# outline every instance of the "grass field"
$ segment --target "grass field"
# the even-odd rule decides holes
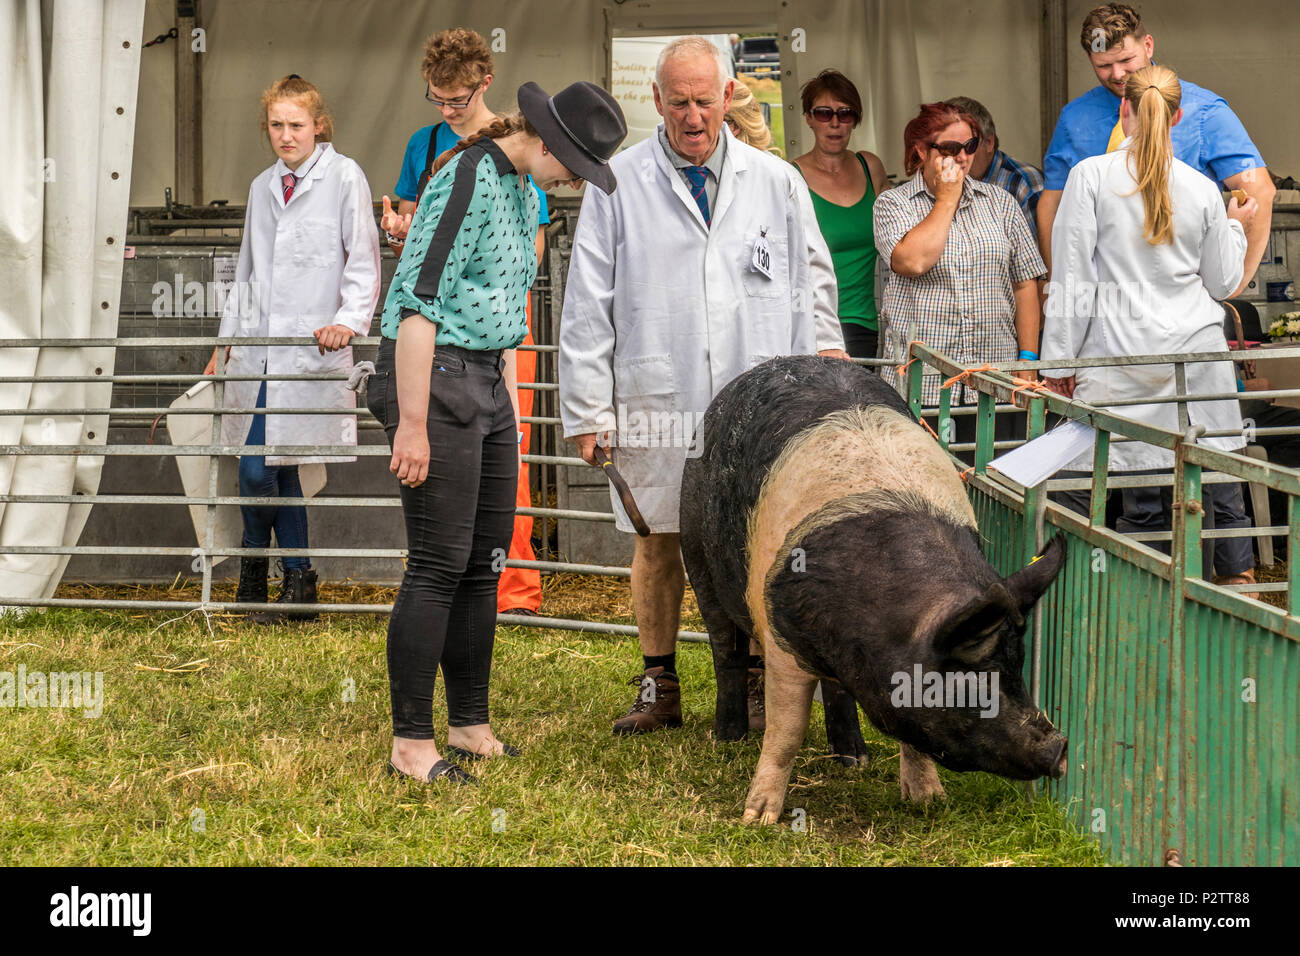
[[[383,775],[390,734],[383,617],[328,616],[309,624],[257,628],[231,616],[202,616],[56,609],[0,622],[0,671],[103,671],[103,716],[89,720],[77,709],[0,709],[0,862],[10,865],[423,864],[1093,865],[1103,862],[1093,842],[1068,827],[1060,810],[1043,798],[1027,802],[1022,787],[989,775],[941,773],[950,798],[924,810],[901,802],[898,790],[898,746],[867,730],[874,757],[869,767],[849,770],[827,760],[820,706],[797,763],[784,824],[763,830],[738,822],[759,743],[716,744],[710,734],[714,689],[707,647],[688,644],[679,653],[687,725],[682,730],[629,739],[611,737],[609,723],[629,706],[640,659],[631,639],[503,627],[498,632],[493,678],[494,728],[524,755],[477,765],[479,789],[398,782]],[[629,620],[626,581],[549,578],[546,611],[562,616],[596,601],[614,620]],[[357,600],[358,594],[326,588],[322,600]],[[445,708],[438,699],[434,724],[445,734]],[[804,830],[792,826],[792,808],[803,809]]]

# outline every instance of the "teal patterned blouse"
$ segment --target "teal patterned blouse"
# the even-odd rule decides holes
[[[399,263],[387,294],[381,320],[382,336],[396,339],[401,320],[419,312],[437,325],[436,346],[450,345],[478,351],[519,346],[526,334],[525,301],[536,274],[535,236],[539,225],[539,202],[536,191],[521,180],[511,162],[492,139],[484,139],[455,156],[429,182],[419,202]]]

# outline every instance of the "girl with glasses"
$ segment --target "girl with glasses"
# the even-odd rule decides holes
[[[425,99],[439,112],[439,122],[420,128],[409,139],[394,194],[398,201],[397,209],[393,210],[390,198],[384,195],[381,227],[394,254],[400,256],[418,200],[432,172],[436,159],[463,139],[496,121],[498,117],[486,104],[486,96],[494,78],[494,63],[487,41],[475,31],[463,28],[452,28],[432,35],[426,42],[421,68]],[[539,263],[542,255],[544,228],[550,222],[545,194],[538,190],[541,211],[535,249]]]
[[[808,184],[819,228],[831,252],[838,288],[839,316],[849,356],[875,359],[878,354],[878,323],[876,293],[877,252],[874,243],[872,209],[877,196],[888,186],[884,165],[873,152],[851,150],[849,141],[862,115],[861,99],[854,84],[836,70],[825,70],[802,87],[801,98],[805,121],[814,134],[814,148],[792,161]]]

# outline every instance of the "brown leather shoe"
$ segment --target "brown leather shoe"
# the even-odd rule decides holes
[[[748,673],[747,691],[748,723],[749,730],[761,733],[765,731],[765,691],[764,676],[765,672],[763,668],[749,668]]]
[[[1220,586],[1227,585],[1252,585],[1257,583],[1253,567],[1235,575],[1222,575],[1214,577],[1213,583]],[[1260,592],[1254,591],[1241,591],[1235,592],[1244,597],[1252,599],[1259,600]]]
[[[680,701],[680,685],[676,675],[665,671],[663,667],[652,667],[628,681],[638,688],[635,702],[629,712],[613,724],[613,734],[640,734],[666,728],[680,727],[683,723]]]

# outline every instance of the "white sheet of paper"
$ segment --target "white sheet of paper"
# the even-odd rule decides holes
[[[1041,436],[989,462],[989,466],[1026,488],[1037,486],[1093,446],[1095,439],[1095,428],[1072,420],[1065,422]]]

